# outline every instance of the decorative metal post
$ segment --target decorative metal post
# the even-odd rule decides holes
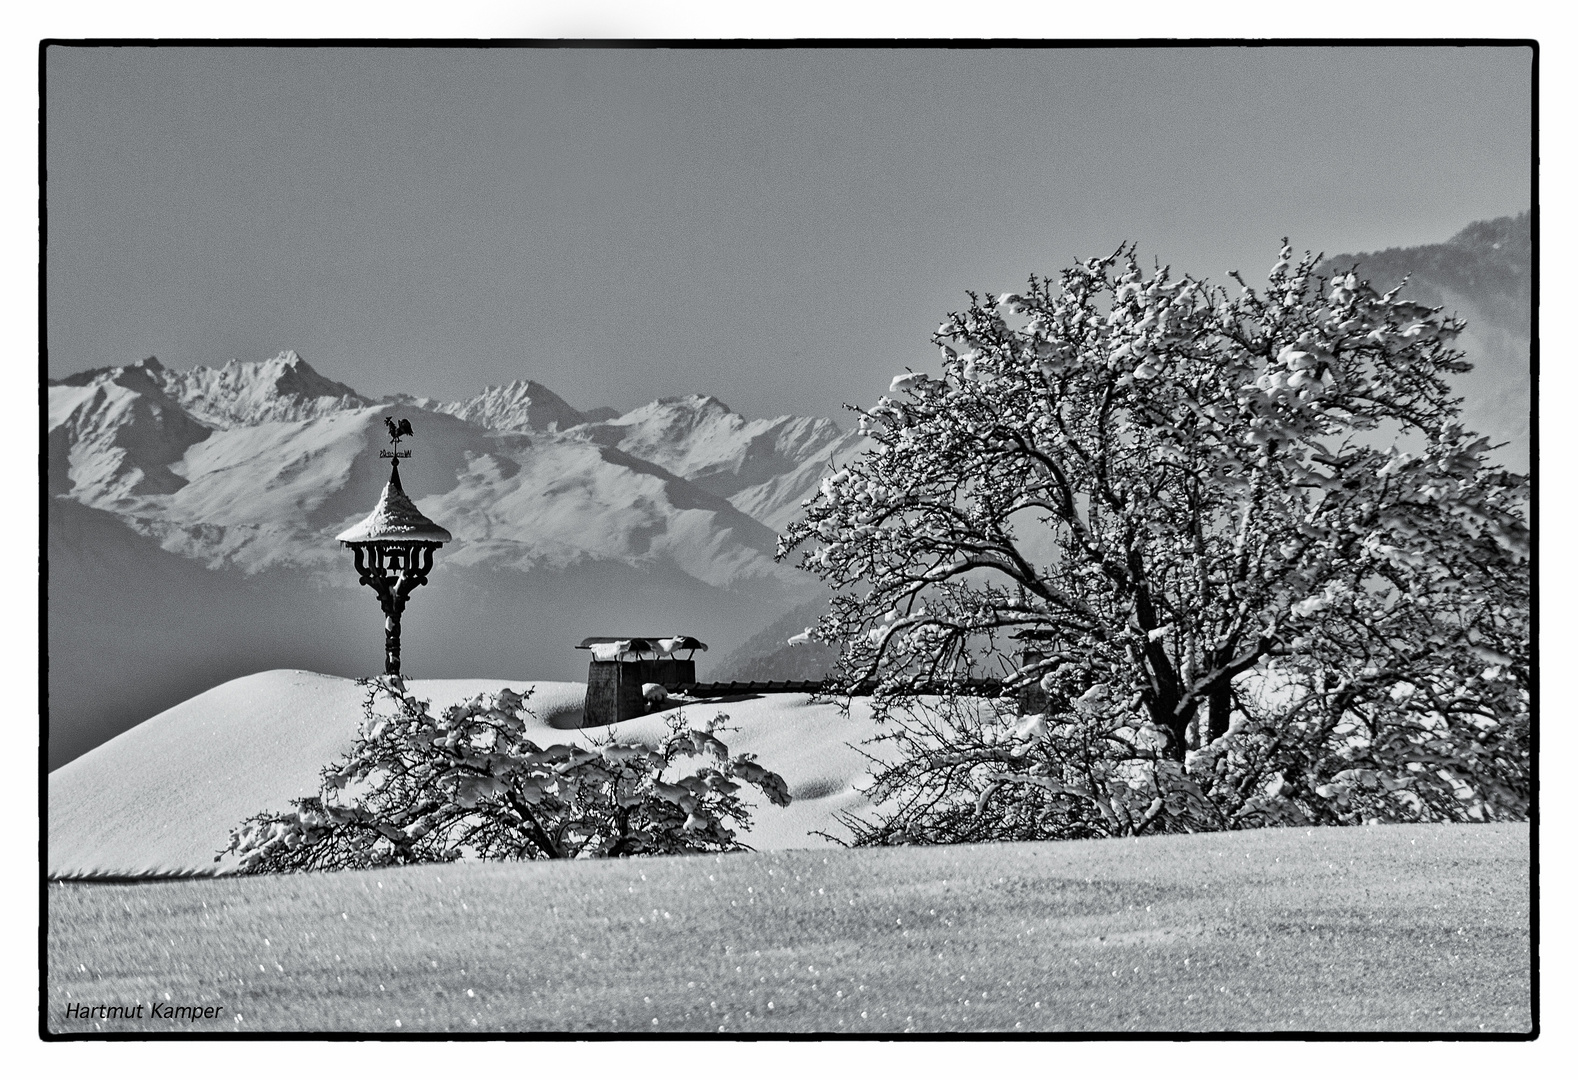
[[[391,476],[371,514],[336,538],[353,552],[359,583],[373,587],[385,617],[385,675],[399,676],[401,665],[401,616],[410,593],[426,582],[433,565],[433,553],[453,536],[421,513],[402,489],[398,468],[400,458],[410,458],[410,451],[399,449],[399,439],[414,434],[408,419],[385,418],[394,449],[380,451],[380,457],[391,459]]]

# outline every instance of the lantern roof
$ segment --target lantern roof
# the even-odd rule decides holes
[[[390,478],[371,513],[361,521],[338,535],[336,539],[348,543],[361,543],[381,541],[411,541],[437,543],[441,544],[452,539],[451,533],[423,515],[401,486],[397,459],[393,464]]]

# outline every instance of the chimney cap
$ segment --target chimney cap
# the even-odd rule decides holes
[[[682,635],[668,637],[614,637],[600,636],[588,637],[575,647],[579,649],[591,649],[599,645],[620,645],[618,652],[654,652],[669,654],[681,650],[693,650],[707,651],[708,646],[694,637]]]

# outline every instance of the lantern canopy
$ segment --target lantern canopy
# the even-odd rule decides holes
[[[337,539],[348,546],[359,543],[415,541],[440,545],[453,539],[451,533],[425,516],[403,490],[396,460],[392,466],[391,476],[372,512],[360,522],[338,535]]]

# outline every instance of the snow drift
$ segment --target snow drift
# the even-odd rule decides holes
[[[319,770],[349,749],[361,719],[364,689],[354,681],[301,670],[273,670],[232,680],[167,710],[48,774],[48,873],[51,878],[209,875],[224,866],[213,861],[235,825],[262,809],[287,809],[290,799],[317,792]],[[847,716],[831,704],[811,705],[806,695],[785,695],[682,706],[685,717],[697,725],[724,711],[731,719],[721,736],[733,752],[749,751],[787,781],[793,800],[788,808],[758,805],[752,830],[740,838],[758,850],[810,847],[829,843],[816,830],[841,834],[833,814],[866,805],[856,789],[867,761],[855,747],[876,732],[869,712],[858,699]],[[531,705],[541,729],[533,741],[590,744],[616,730],[622,738],[655,739],[662,735],[673,711],[651,714],[607,728],[579,729],[585,683],[520,680],[410,680],[415,694],[439,708],[481,692],[532,687]]]

